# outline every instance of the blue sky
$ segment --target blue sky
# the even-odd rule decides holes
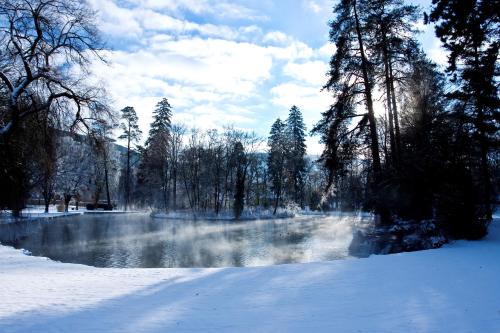
[[[98,12],[98,21],[109,49],[105,53],[110,65],[96,63],[93,67],[94,73],[107,89],[112,99],[112,106],[118,110],[126,106],[133,106],[139,115],[141,128],[146,136],[155,104],[163,97],[168,98],[173,108],[173,121],[201,129],[220,128],[226,124],[267,137],[272,122],[278,117],[286,118],[289,108],[295,104],[302,110],[308,130],[319,120],[321,112],[327,109],[332,100],[328,94],[320,91],[326,80],[327,63],[335,48],[328,42],[328,20],[332,17],[331,10],[335,2],[331,0],[251,0],[244,1],[207,0],[88,0]],[[445,59],[431,28],[421,25],[424,31],[419,37],[430,58],[441,64]],[[317,154],[322,150],[316,137],[307,140],[309,154]],[[430,0],[411,1],[427,10]]]

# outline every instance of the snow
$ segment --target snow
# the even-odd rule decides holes
[[[205,220],[230,221],[235,219],[233,211],[222,211],[217,214],[213,212],[197,212],[193,213],[189,211],[184,211],[180,212],[170,212],[166,213],[160,212],[153,212],[150,217],[161,219],[179,219],[190,220],[194,219]],[[240,221],[259,220],[264,220],[280,218],[291,218],[300,215],[294,212],[288,211],[282,209],[275,214],[273,214],[272,210],[250,210],[248,209],[243,211],[243,212],[239,219]]]
[[[458,241],[433,250],[337,261],[260,267],[201,269],[129,269],[99,268],[54,262],[45,258],[26,256],[20,251],[0,245],[0,332],[194,332],[469,332],[500,332],[500,217],[490,225],[490,233],[484,240],[472,242]]]
[[[339,212],[327,212],[306,210],[282,208],[279,208],[275,214],[273,213],[273,209],[255,208],[245,209],[238,220],[241,221],[269,220],[274,219],[284,219],[297,217],[316,216],[340,216],[347,214],[351,216],[368,217],[373,217],[372,213],[364,212],[360,212],[356,213],[352,212],[345,213]],[[234,213],[232,210],[227,211],[222,211],[217,214],[214,212],[193,212],[189,210],[184,211],[160,212],[153,212],[149,215],[153,218],[162,219],[191,220],[196,219],[198,220],[221,221],[230,221],[235,220]]]
[[[17,219],[12,216],[10,210],[0,211],[0,224],[11,223],[16,222],[20,220],[24,221],[25,220],[33,221],[38,220],[58,218],[62,217],[75,216],[86,214],[121,214],[140,213],[137,211],[131,211],[115,210],[111,211],[97,210],[88,210],[81,207],[77,210],[75,206],[69,206],[69,212],[58,212],[55,205],[51,205],[49,208],[49,213],[44,213],[44,206],[36,205],[34,206],[30,206],[22,210],[22,217]]]

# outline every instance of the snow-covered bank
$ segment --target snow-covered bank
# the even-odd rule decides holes
[[[326,212],[294,209],[279,209],[274,215],[272,209],[245,209],[238,220],[241,221],[267,220],[276,219],[282,219],[307,216],[327,216],[347,214],[352,216],[356,213],[350,212],[344,213],[337,211],[330,211]],[[175,211],[166,213],[162,212],[153,212],[149,215],[154,218],[161,219],[192,220],[223,221],[230,221],[235,220],[234,213],[231,211],[223,211],[217,214],[214,212],[202,212],[180,211]],[[367,212],[358,212],[358,216],[372,216],[372,214]]]
[[[490,226],[490,233],[485,240],[473,242],[461,241],[433,250],[349,260],[263,267],[208,269],[101,269],[78,265],[57,263],[44,258],[24,256],[20,251],[0,245],[0,332],[183,332],[187,331],[214,332],[433,332],[500,332],[500,224],[498,217]]]
[[[76,210],[74,206],[70,206],[71,210],[67,212],[58,212],[54,206],[50,207],[49,213],[44,213],[44,206],[34,206],[23,209],[21,215],[23,216],[19,218],[13,218],[10,211],[0,211],[0,224],[10,223],[24,221],[33,221],[67,217],[72,216],[77,216],[87,214],[120,214],[141,213],[138,211],[131,211],[115,210],[111,211],[97,210],[89,210],[82,208]]]
[[[159,219],[189,220],[221,221],[230,221],[235,220],[234,213],[232,212],[223,212],[216,214],[213,212],[202,213],[198,212],[194,213],[190,212],[171,212],[167,213],[161,212],[151,212],[151,217]],[[273,215],[271,211],[260,211],[256,212],[248,211],[244,211],[240,218],[238,220],[242,221],[263,220],[272,219],[289,218],[294,218],[297,214],[290,212],[279,212]]]

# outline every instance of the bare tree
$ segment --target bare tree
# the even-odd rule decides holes
[[[101,104],[102,89],[89,86],[85,83],[89,76],[88,66],[95,58],[103,60],[100,53],[102,46],[94,19],[96,16],[86,3],[78,0],[0,0],[0,80],[8,98],[7,107],[0,110],[0,142],[8,142],[11,135],[22,122],[32,115],[45,111],[55,114],[65,123],[73,129],[82,124],[86,127],[86,122],[91,119],[107,117],[110,111]],[[27,103],[31,108],[23,108]]]
[[[72,198],[79,195],[77,194],[86,189],[87,185],[86,184],[91,175],[92,165],[92,153],[90,145],[86,142],[81,142],[82,138],[81,137],[76,140],[68,136],[64,135],[59,139],[59,157],[57,162],[56,185],[56,190],[60,192],[64,199],[65,211],[68,211],[69,204]]]
[[[171,168],[172,190],[172,206],[173,210],[177,210],[177,183],[179,176],[178,177],[179,161],[180,155],[183,143],[183,138],[186,132],[186,127],[183,125],[173,124],[171,130],[171,141],[170,150]]]

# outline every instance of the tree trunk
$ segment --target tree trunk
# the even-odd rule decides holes
[[[398,109],[397,107],[395,90],[394,85],[394,79],[392,67],[392,61],[389,57],[388,61],[389,67],[390,80],[390,84],[392,103],[392,109],[394,117],[395,136],[395,140],[397,152],[397,160],[401,162],[401,151],[402,147],[400,130],[399,121]]]
[[[71,200],[72,196],[71,194],[64,194],[64,200],[65,208],[65,212],[68,212],[69,210],[69,204]]]
[[[111,203],[109,187],[108,170],[107,163],[107,159],[106,157],[104,162],[105,180],[105,185],[106,189],[107,203],[109,209],[111,207]]]
[[[396,145],[394,130],[394,122],[392,102],[391,93],[391,79],[389,65],[389,57],[387,47],[387,43],[385,33],[383,33],[383,44],[384,51],[383,49],[385,79],[386,93],[386,99],[388,114],[390,143],[391,151],[391,160],[394,165],[397,166],[399,162],[398,159],[398,148]]]
[[[131,140],[130,135],[130,120],[129,123],[128,137],[127,144],[127,162],[126,171],[125,192],[125,203],[124,210],[127,211],[128,209],[130,193],[130,144]]]
[[[377,185],[380,180],[381,173],[380,152],[379,154],[378,138],[375,114],[374,113],[372,97],[371,84],[368,74],[368,62],[365,55],[364,48],[359,20],[357,12],[357,8],[356,1],[354,1],[354,10],[356,30],[361,56],[361,64],[363,76],[365,99],[366,97],[366,104],[368,111],[368,116],[370,132],[370,137],[371,141],[370,145],[373,159],[373,167],[375,175],[375,182]]]
[[[488,152],[489,148],[485,131],[484,114],[480,85],[479,83],[475,82],[475,95],[476,103],[475,103],[477,114],[477,124],[476,126],[478,130],[481,160],[481,173],[483,180],[483,203],[485,208],[484,213],[487,219],[492,219],[492,211],[490,199],[492,185],[491,185],[488,162]],[[480,73],[479,57],[478,46],[475,49],[475,69],[477,73]]]
[[[25,207],[25,182],[26,176],[22,167],[20,167],[18,163],[20,160],[18,155],[19,155],[11,141],[10,132],[0,138],[0,175],[1,179],[0,184],[1,184],[10,190],[6,191],[3,189],[0,191],[4,191],[1,196],[3,202],[1,203],[12,210],[12,216],[16,218],[21,216],[22,209]]]
[[[177,165],[175,165],[173,169],[173,174],[172,193],[172,207],[175,212],[177,204]]]
[[[49,213],[49,209],[50,203],[52,196],[47,192],[49,191],[44,190],[43,196],[44,200],[44,213]]]
[[[275,215],[277,210],[280,198],[280,194],[279,193],[276,197],[274,208],[273,215]]]
[[[44,182],[44,187],[42,193],[43,198],[44,202],[44,213],[49,213],[49,210],[50,202],[52,199],[52,189],[51,189],[47,179],[45,179]]]

